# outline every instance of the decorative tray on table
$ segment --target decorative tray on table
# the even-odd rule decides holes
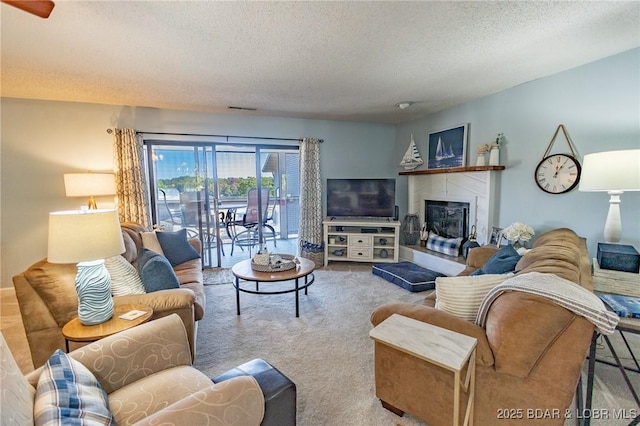
[[[281,272],[294,269],[299,262],[295,256],[287,254],[270,254],[257,254],[251,261],[251,266],[253,270],[261,272]]]

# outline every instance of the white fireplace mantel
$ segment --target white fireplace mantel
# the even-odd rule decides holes
[[[470,203],[469,229],[474,224],[477,232],[478,243],[482,245],[488,242],[491,230],[497,223],[498,202],[496,194],[498,189],[499,179],[499,171],[505,168],[501,166],[494,166],[492,167],[472,167],[461,169],[447,169],[449,172],[440,172],[433,170],[418,172],[408,172],[400,173],[408,175],[408,213],[417,213],[422,223],[425,217],[425,200],[462,201]],[[452,275],[455,269],[451,271],[451,265],[443,266],[440,270],[431,265],[431,269]],[[403,253],[408,254],[407,250],[401,250],[401,258]],[[420,263],[414,259],[405,259]],[[405,249],[411,249],[407,245]]]

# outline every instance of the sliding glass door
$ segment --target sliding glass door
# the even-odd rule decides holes
[[[281,239],[287,239],[298,235],[299,199],[300,194],[299,185],[299,152],[283,149],[273,149],[271,150],[261,150],[261,173],[263,186],[273,187],[274,202],[270,215]]]
[[[299,171],[297,147],[218,143],[182,143],[162,141],[146,141],[153,224],[166,230],[186,229],[189,236],[197,236],[203,243],[202,254],[204,267],[229,266],[243,258],[249,258],[259,245],[267,244],[268,250],[273,252],[279,241],[297,237]]]
[[[162,229],[172,231],[186,229],[187,237],[198,237],[202,243],[203,265],[211,267],[218,264],[223,248],[218,230],[219,224],[216,197],[215,169],[211,160],[213,153],[211,147],[200,145],[193,146],[158,143],[147,145],[148,164],[151,192],[152,218],[154,225]]]

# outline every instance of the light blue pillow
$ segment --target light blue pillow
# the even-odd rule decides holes
[[[487,274],[502,274],[512,272],[516,269],[514,268],[522,256],[510,245],[506,245],[499,250],[479,269],[470,274],[473,276]]]
[[[187,261],[200,258],[200,254],[195,249],[187,240],[187,232],[184,228],[175,232],[157,232],[156,234],[160,245],[166,258],[167,258],[173,267]]]
[[[176,275],[169,261],[165,257],[154,251],[142,247],[139,251],[137,264],[141,280],[147,293],[155,291],[175,288],[179,288],[180,284]]]
[[[109,409],[108,396],[93,374],[83,365],[58,349],[49,359],[44,366],[37,385],[34,406],[34,425],[63,424],[67,425],[76,424],[115,425],[115,420]]]

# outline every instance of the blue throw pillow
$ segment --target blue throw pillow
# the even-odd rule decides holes
[[[143,247],[139,249],[138,258],[138,268],[143,285],[147,293],[166,289],[179,288],[180,284],[176,275],[169,261],[163,256],[153,251]]]
[[[109,409],[108,397],[96,378],[85,366],[58,349],[49,359],[43,367],[37,386],[34,404],[34,425],[66,424],[78,424],[115,425],[115,420]]]
[[[173,267],[187,261],[200,258],[200,254],[195,249],[187,240],[187,232],[184,228],[175,232],[157,232],[157,237],[164,254]]]
[[[502,274],[514,271],[517,264],[521,257],[511,245],[506,245],[496,252],[482,267],[471,274],[473,276],[487,274]]]

